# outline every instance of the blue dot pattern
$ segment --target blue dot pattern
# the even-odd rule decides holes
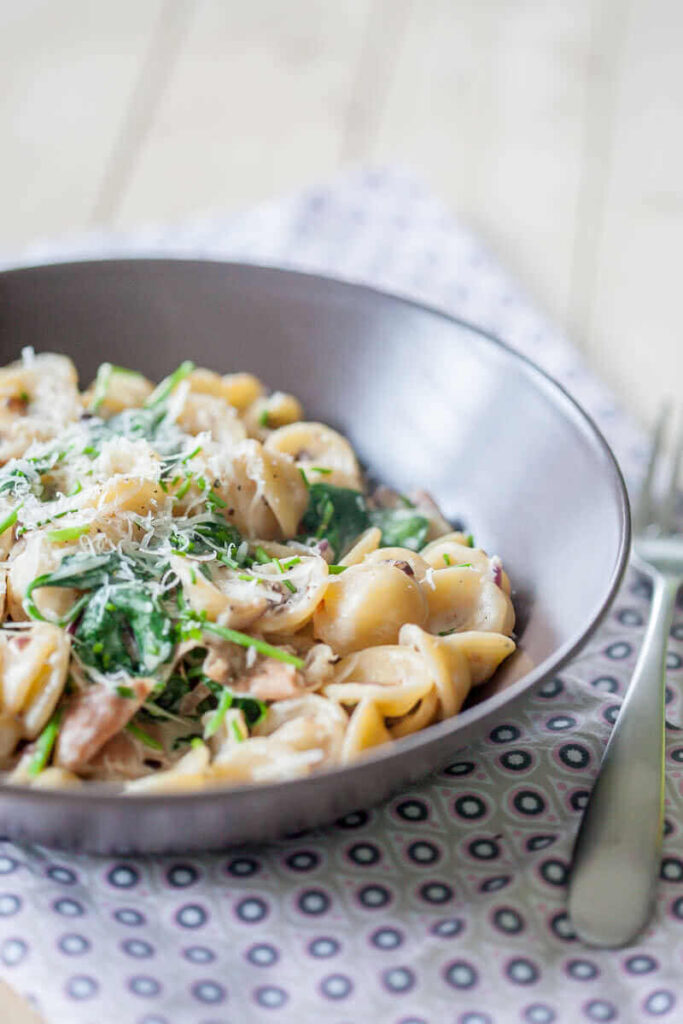
[[[30,996],[49,1024],[211,1024],[374,1020],[395,1024],[508,1024],[513,1021],[537,1024],[683,1019],[683,981],[678,950],[683,929],[683,861],[680,856],[683,813],[683,747],[678,679],[683,661],[683,609],[672,627],[669,658],[667,833],[654,922],[631,950],[587,950],[577,940],[565,910],[567,871],[575,830],[641,641],[651,590],[631,571],[609,616],[587,648],[556,678],[549,680],[511,714],[505,714],[438,776],[374,810],[348,814],[333,827],[261,847],[219,855],[114,861],[59,854],[0,841],[0,972],[11,985]],[[193,223],[183,230],[148,229],[144,235],[86,238],[75,245],[35,246],[22,256],[25,263],[91,256],[161,254],[215,257],[284,265],[358,280],[442,307],[499,335],[561,379],[598,420],[631,480],[643,471],[644,441],[562,337],[543,321],[491,257],[411,176],[395,170],[352,173],[338,182],[230,219]]]

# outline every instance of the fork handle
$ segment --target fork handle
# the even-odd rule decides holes
[[[650,618],[630,685],[603,757],[600,772],[593,789],[574,848],[568,907],[576,931],[586,943],[611,948],[625,945],[638,934],[650,918],[661,857],[664,797],[665,717],[665,673],[667,642],[680,580],[657,574],[654,578],[654,591]]]

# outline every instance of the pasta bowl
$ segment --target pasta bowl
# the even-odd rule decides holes
[[[87,380],[102,361],[133,367],[157,380],[187,358],[220,371],[249,370],[277,388],[299,395],[310,418],[327,421],[347,435],[372,475],[402,492],[418,483],[432,493],[449,519],[475,531],[480,546],[501,555],[514,586],[518,650],[456,716],[379,748],[353,764],[290,781],[174,794],[121,795],[94,784],[75,790],[41,790],[13,784],[0,786],[0,831],[13,839],[116,855],[205,849],[270,838],[328,822],[349,811],[375,803],[452,760],[455,752],[484,732],[530,689],[553,674],[580,648],[605,613],[621,580],[629,547],[629,508],[620,471],[597,428],[562,388],[530,362],[475,327],[413,303],[366,288],[294,272],[208,261],[115,260],[11,270],[0,274],[0,363],[10,362],[24,345],[69,355]]]

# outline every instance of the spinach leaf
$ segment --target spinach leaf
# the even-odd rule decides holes
[[[153,703],[157,705],[164,710],[176,714],[178,713],[181,700],[190,690],[194,684],[185,676],[174,673],[168,680],[161,691],[157,695],[153,697]]]
[[[222,706],[223,713],[230,707],[242,710],[249,729],[253,727],[264,718],[267,712],[267,705],[256,698],[236,694],[227,687],[204,676],[202,681],[210,691],[210,695],[198,705],[197,712],[200,716],[208,710],[215,710]],[[227,695],[230,700],[225,700]]]
[[[239,531],[222,517],[218,516],[207,516],[202,519],[196,519],[190,523],[175,527],[170,538],[170,543],[172,548],[182,553],[191,553],[195,555],[213,553],[237,561],[235,557],[237,549],[241,543],[242,539]]]
[[[302,528],[307,535],[328,540],[333,550],[335,558],[342,556],[353,542],[369,525],[369,517],[364,497],[361,492],[324,483],[316,483],[309,486],[309,503],[302,520]]]
[[[410,507],[402,507],[386,509],[368,509],[365,498],[361,492],[324,483],[316,483],[309,486],[309,504],[302,520],[302,527],[308,535],[327,539],[333,549],[335,558],[342,556],[361,532],[371,526],[377,526],[382,530],[381,546],[391,547],[398,546],[418,551],[425,545],[430,521]]]
[[[411,508],[399,507],[384,509],[373,509],[369,511],[370,523],[382,530],[381,545],[388,547],[403,547],[417,552],[425,545],[429,528],[429,520],[418,514]]]
[[[141,580],[148,580],[159,574],[166,566],[155,565],[153,553],[136,552],[135,555],[126,555],[116,551],[95,555],[78,552],[64,556],[58,569],[50,573],[39,576],[32,581],[27,590],[26,596],[29,601],[33,591],[42,587],[54,587],[71,588],[88,591],[101,587],[104,583],[113,581],[129,581],[132,575]]]
[[[137,674],[150,674],[171,658],[175,643],[175,633],[171,619],[150,587],[141,582],[127,582],[102,586],[95,592],[85,608],[74,635],[79,655],[83,662],[105,672],[113,672],[121,669]]]

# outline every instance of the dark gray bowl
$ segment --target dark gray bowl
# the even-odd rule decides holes
[[[573,400],[537,367],[475,328],[431,310],[367,289],[312,276],[242,265],[162,260],[129,260],[55,265],[0,273],[0,364],[15,358],[23,345],[72,355],[87,381],[103,359],[136,368],[158,379],[185,358],[220,371],[251,370],[272,386],[298,394],[309,416],[341,427],[375,475],[403,490],[419,485],[433,492],[448,516],[464,520],[483,547],[502,556],[515,590],[520,650],[459,716],[389,746],[356,765],[296,781],[175,796],[122,797],[93,788],[80,792],[44,792],[9,786],[0,789],[0,834],[55,846],[109,853],[180,851],[265,839],[326,822],[352,809],[372,804],[449,761],[457,750],[482,733],[510,702],[556,671],[585,641],[611,602],[624,570],[629,544],[628,504],[620,473],[602,436]]]

